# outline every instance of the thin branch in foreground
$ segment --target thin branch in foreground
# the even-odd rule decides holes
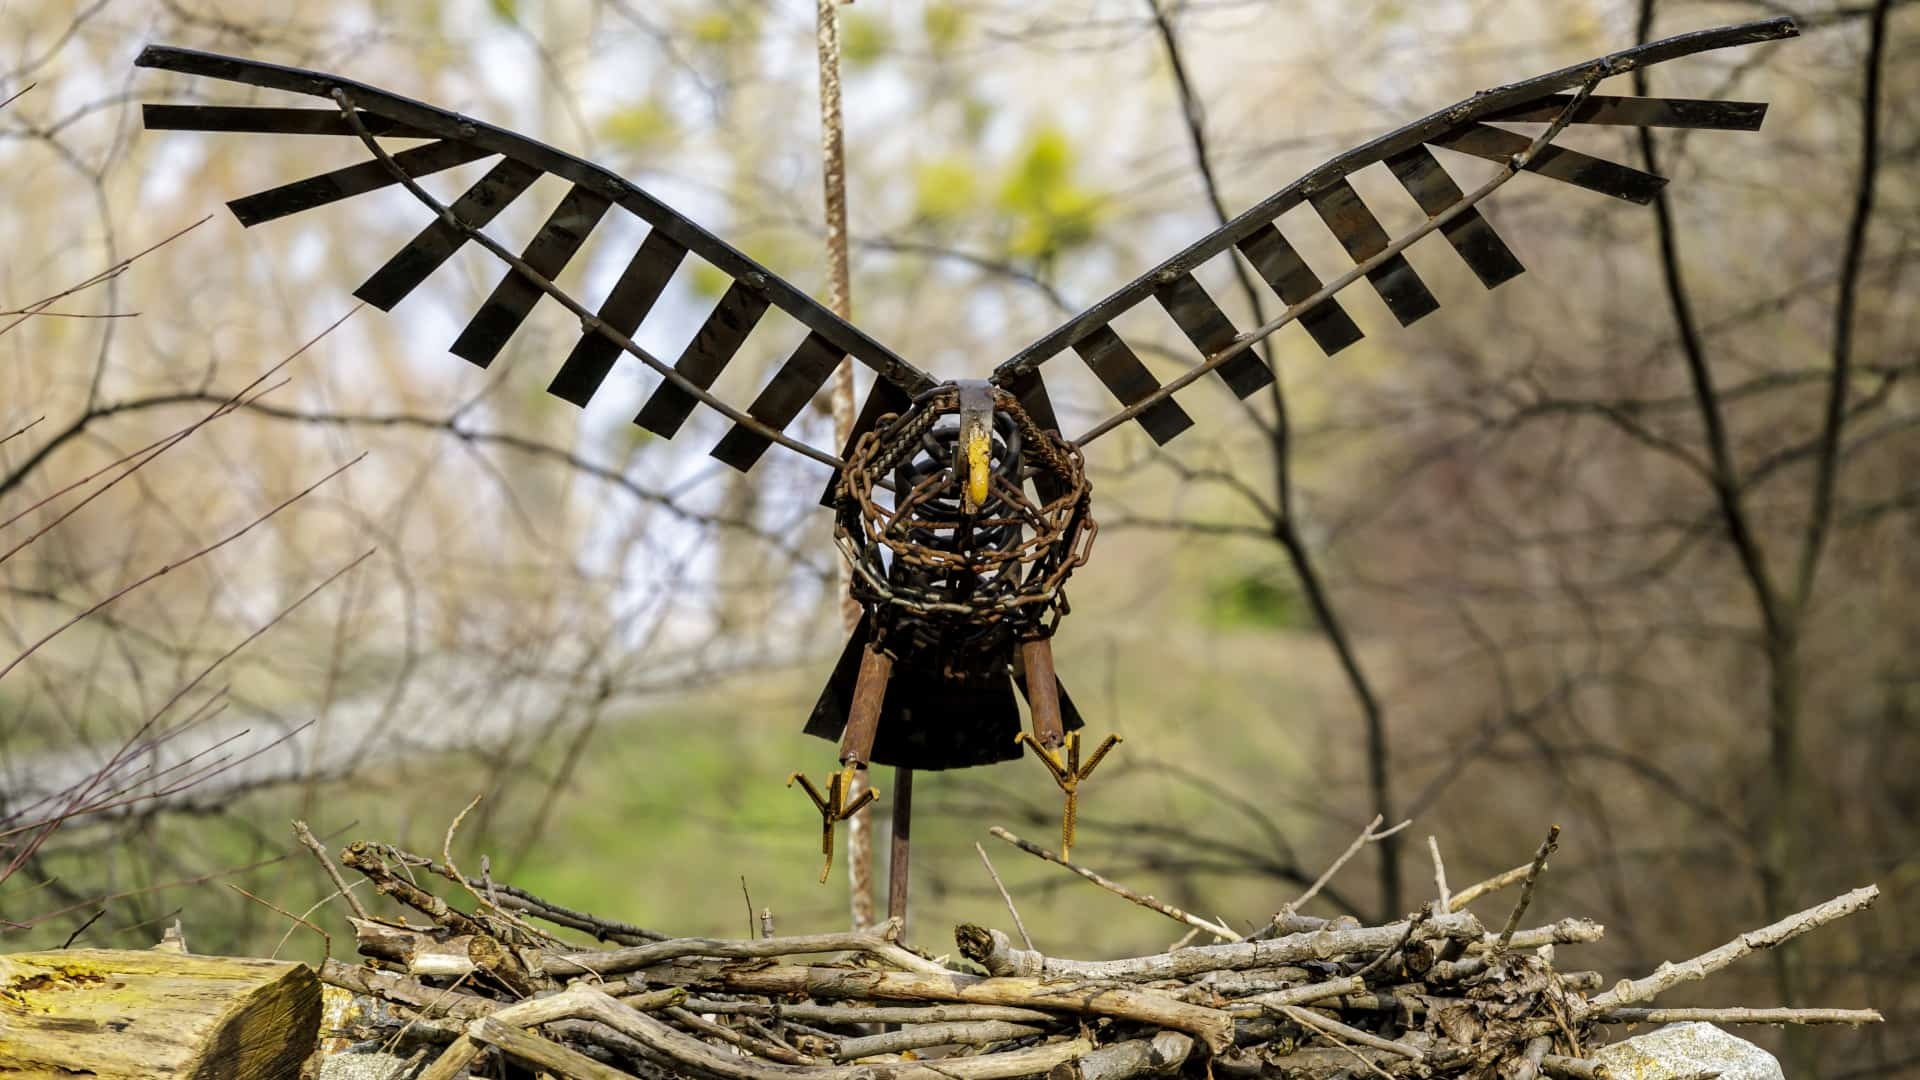
[[[1411,820],[1405,820],[1385,831],[1376,831],[1385,819],[1377,813],[1356,838],[1300,896],[1284,906],[1274,918],[1275,925],[1279,924],[1315,897],[1350,860],[1365,846],[1396,834],[1411,825]]]
[[[24,434],[45,420],[45,415],[34,418],[21,427],[5,435],[0,437],[0,445],[3,445],[11,440]]]
[[[321,841],[315,836],[306,821],[295,819],[291,825],[298,841],[312,853],[338,891],[343,896],[356,917],[362,920],[370,919],[368,911],[353,892]]]
[[[1715,1008],[1627,1008],[1610,1009],[1593,1015],[1590,1019],[1601,1023],[1624,1024],[1662,1024],[1700,1022],[1720,1024],[1803,1025],[1856,1025],[1884,1022],[1884,1016],[1875,1009],[1768,1008],[1729,1007]]]
[[[1163,902],[1150,895],[1140,894],[1085,867],[1070,861],[1053,852],[1016,836],[1002,827],[995,826],[989,829],[990,834],[1030,854],[1068,869],[1100,887],[1135,904],[1211,934],[1224,941],[1235,941],[1240,937],[1228,928]]]
[[[1877,886],[1868,885],[1797,913],[1761,929],[1748,932],[1713,950],[1677,964],[1664,964],[1652,974],[1638,980],[1623,980],[1612,989],[1586,1002],[1582,1008],[1583,1015],[1593,1015],[1609,1011],[1621,1006],[1651,999],[1681,983],[1704,978],[1755,952],[1775,948],[1810,931],[1870,907],[1880,895]]]
[[[1015,926],[1026,948],[1030,950],[1034,950],[1034,945],[1014,902],[981,844],[975,842],[976,851],[1007,908]],[[1198,928],[1191,932],[1197,932]]]
[[[22,323],[36,316],[53,303],[119,276],[134,263],[155,251],[168,245],[212,219],[213,215],[209,214],[167,236],[146,248],[132,254],[76,284],[22,308],[12,321],[0,326],[1,337]]]
[[[1509,869],[1472,885],[1454,894],[1449,904],[1449,910],[1453,912],[1463,911],[1472,902],[1486,895],[1506,889],[1525,880],[1533,865],[1529,862]]]
[[[1,679],[59,634],[148,583],[217,551],[240,538],[367,457],[364,452],[330,471],[312,484],[291,496],[223,538],[163,565],[150,573],[127,584],[74,616],[31,644],[28,648],[0,669]]]
[[[35,82],[26,85],[3,100],[0,100],[0,110],[10,106],[23,96],[36,88],[39,83]]]
[[[1429,834],[1428,845],[1434,872],[1436,891],[1437,911],[1452,911],[1451,896],[1448,884],[1445,866],[1436,836]]]
[[[1495,956],[1506,950],[1520,922],[1531,902],[1538,879],[1546,867],[1547,860],[1557,848],[1561,827],[1556,824],[1550,827],[1546,836],[1536,853],[1522,884],[1522,891],[1493,950]]]
[[[226,882],[226,887],[242,896],[279,914],[301,926],[305,926],[321,936],[323,940],[325,956],[331,957],[331,936],[326,931],[303,916],[294,914],[232,882]]]

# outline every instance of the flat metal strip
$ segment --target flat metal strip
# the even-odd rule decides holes
[[[783,363],[747,410],[749,415],[771,428],[783,431],[824,386],[846,354],[843,350],[817,333],[810,332],[793,354]],[[751,468],[773,443],[764,435],[735,423],[711,452],[711,456],[743,472]]]
[[[1491,289],[1525,271],[1522,264],[1476,208],[1470,207],[1442,225],[1440,231],[1486,288]],[[1465,194],[1445,170],[1429,148],[1421,145],[1388,159],[1386,164],[1429,217],[1435,217],[1466,198]]]
[[[875,428],[881,417],[890,414],[904,414],[911,406],[913,398],[889,380],[876,378],[838,456],[843,461],[850,457],[855,444],[861,436]],[[835,491],[844,470],[834,469],[819,500],[821,506],[834,506]]]
[[[468,232],[438,217],[353,292],[356,297],[383,310],[389,310],[422,283],[468,240]],[[529,188],[540,175],[538,170],[510,159],[502,159],[447,209],[457,220],[474,229],[483,227]]]
[[[1320,279],[1274,225],[1268,225],[1244,237],[1237,246],[1255,270],[1288,306],[1305,301],[1324,287]],[[1333,296],[1301,314],[1298,320],[1327,356],[1331,356],[1363,338],[1362,332]]]
[[[521,325],[544,291],[511,266],[450,348],[451,352],[481,367],[487,367]],[[537,234],[527,244],[520,258],[536,273],[550,281],[556,278],[583,244],[609,208],[609,199],[576,184],[561,200]]]
[[[1666,178],[1555,145],[1548,145],[1540,150],[1525,168],[1529,171],[1609,196],[1638,204],[1650,203],[1667,182]],[[1502,164],[1527,148],[1532,140],[1522,134],[1475,122],[1431,139],[1431,144]]]
[[[189,49],[155,45],[142,49],[135,66],[160,69],[331,99],[336,90],[344,92],[351,105],[491,153],[512,157],[598,192],[655,227],[735,279],[751,279],[772,303],[809,328],[826,336],[882,376],[893,380],[913,395],[932,389],[938,381],[833,313],[810,296],[634,184],[587,160],[499,127],[340,76]]]
[[[1346,179],[1342,177],[1309,196],[1309,202],[1356,263],[1363,262],[1381,253],[1390,245],[1392,238]],[[1439,304],[1403,256],[1395,255],[1368,273],[1367,278],[1398,321],[1405,327],[1437,309]]]
[[[389,186],[398,181],[384,162],[371,160],[231,201],[227,205],[243,225],[248,227]],[[396,165],[412,178],[430,174],[493,155],[493,151],[468,143],[443,140],[403,150],[391,155]]]
[[[1019,351],[995,369],[993,379],[1003,386],[1018,371],[1042,364],[1085,333],[1088,327],[1107,324],[1146,297],[1166,272],[1186,272],[1258,230],[1268,226],[1301,201],[1305,190],[1329,176],[1344,176],[1472,120],[1503,109],[1535,102],[1546,94],[1579,86],[1601,69],[1622,72],[1708,51],[1797,37],[1800,31],[1791,16],[1778,17],[1687,33],[1622,50],[1518,82],[1480,92],[1344,152],[1251,207]]]
[[[1016,375],[1006,389],[1020,402],[1021,406],[1040,429],[1060,433],[1060,425],[1041,373],[1036,369]],[[1065,480],[1050,471],[1039,471],[1034,475],[1033,482],[1043,504],[1051,503],[1070,491]]]
[[[149,130],[178,130],[208,132],[327,135],[357,137],[357,133],[337,108],[301,108],[194,105],[143,104],[143,126]],[[422,129],[359,109],[358,117],[369,133],[376,136],[402,138],[433,138],[432,134]]]
[[[1233,344],[1239,333],[1230,320],[1191,274],[1178,275],[1155,290],[1155,298],[1199,351],[1203,360]],[[1251,348],[1240,353],[1215,369],[1236,396],[1243,399],[1273,382],[1274,374]]]
[[[1110,327],[1100,326],[1072,345],[1093,372],[1123,405],[1130,405],[1150,395],[1159,388],[1158,382],[1140,359]],[[1136,419],[1157,444],[1164,445],[1193,424],[1192,418],[1169,397],[1141,413]]]
[[[728,289],[675,364],[676,370],[690,382],[703,389],[709,389],[769,307],[768,299],[758,289],[736,280]],[[671,438],[691,414],[698,400],[672,382],[663,381],[649,398],[635,420],[636,424],[663,437]]]
[[[597,312],[599,320],[630,338],[653,307],[688,252],[685,247],[658,230],[650,231]],[[609,372],[621,350],[614,340],[596,331],[583,332],[549,386],[547,392],[585,408]]]
[[[1574,111],[1572,124],[1609,125],[1739,131],[1760,131],[1768,104],[1759,102],[1610,96],[1595,94]],[[1557,94],[1481,116],[1487,122],[1553,122],[1572,100],[1572,95]]]

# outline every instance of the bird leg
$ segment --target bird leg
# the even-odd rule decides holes
[[[1090,776],[1109,751],[1123,740],[1117,735],[1108,735],[1083,766],[1080,760],[1079,731],[1064,732],[1057,685],[1049,639],[1022,642],[1019,652],[1025,676],[1033,732],[1019,732],[1016,741],[1031,748],[1064,794],[1062,825],[1063,859],[1070,857],[1077,821],[1078,785]]]
[[[891,673],[892,659],[869,643],[862,654],[847,725],[843,733],[840,756],[841,770],[830,777],[825,795],[802,773],[792,773],[786,783],[790,788],[797,780],[821,815],[824,864],[819,879],[823,885],[831,872],[835,826],[863,809],[877,797],[877,792],[870,787],[849,803],[848,798],[858,770],[865,770],[870,760],[879,716]]]

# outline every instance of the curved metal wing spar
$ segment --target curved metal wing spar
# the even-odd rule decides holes
[[[941,382],[883,346],[777,275],[632,183],[589,161],[501,128],[338,76],[187,49],[151,45],[135,64],[324,98],[324,108],[147,104],[143,116],[149,129],[357,137],[371,159],[230,202],[233,212],[248,227],[399,183],[432,210],[436,218],[354,292],[364,301],[389,310],[469,241],[485,247],[508,268],[450,350],[482,367],[490,363],[544,293],[580,317],[583,332],[547,389],[584,407],[623,350],[663,376],[634,422],[664,437],[676,434],[696,405],[706,404],[734,422],[712,455],[744,471],[775,443],[838,468],[843,461],[783,433],[847,355],[877,375],[853,437]],[[1296,320],[1329,356],[1362,336],[1334,295],[1364,276],[1403,326],[1435,310],[1439,303],[1400,253],[1437,230],[1488,289],[1522,272],[1519,260],[1474,205],[1522,170],[1632,202],[1650,202],[1665,178],[1552,144],[1566,127],[1583,124],[1757,130],[1766,110],[1758,103],[1599,96],[1592,91],[1602,79],[1676,57],[1796,36],[1793,20],[1782,17],[1671,37],[1479,94],[1340,155],[1259,203],[1035,342],[996,368],[992,381],[1013,393],[1042,428],[1059,428],[1040,370],[1050,358],[1071,349],[1123,407],[1074,441],[1083,444],[1132,419],[1163,444],[1193,424],[1172,395],[1212,370],[1243,398],[1275,378],[1250,347]],[[727,274],[731,284],[680,357],[670,365],[633,342],[632,337],[689,253]],[[615,205],[652,226],[607,297],[591,311],[552,282]],[[804,325],[808,334],[743,412],[715,396],[710,388],[770,307]],[[1194,277],[1194,270],[1221,255],[1243,259],[1288,308],[1278,317],[1249,331],[1239,331]],[[1162,385],[1111,325],[1152,297],[1198,350],[1196,366]],[[545,173],[572,185],[537,233],[517,255],[486,235],[482,228]],[[1275,220],[1304,201],[1340,241],[1355,266],[1325,284],[1280,232]],[[1427,216],[1425,223],[1393,239],[1346,178],[1383,161]],[[498,160],[456,200],[442,205],[416,178],[489,157]],[[1462,191],[1432,151],[1436,147],[1499,163],[1503,170],[1471,194]],[[1499,125],[1547,124],[1533,137]],[[390,151],[381,139],[424,140]]]

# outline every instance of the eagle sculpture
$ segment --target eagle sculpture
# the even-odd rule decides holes
[[[228,203],[241,224],[253,226],[399,184],[421,202],[427,224],[353,292],[360,300],[389,311],[467,243],[482,245],[504,265],[499,282],[450,347],[474,366],[489,366],[543,295],[570,309],[583,327],[547,392],[584,407],[623,354],[660,376],[634,423],[671,438],[700,406],[732,421],[711,456],[745,472],[776,444],[834,469],[824,497],[862,614],[807,721],[806,732],[839,742],[839,766],[823,793],[797,773],[820,812],[828,860],[834,827],[873,797],[850,798],[854,773],[873,764],[944,770],[1015,759],[1030,745],[1067,797],[1063,844],[1072,845],[1075,790],[1117,738],[1080,761],[1081,716],[1055,672],[1049,640],[1068,609],[1063,585],[1088,557],[1096,531],[1082,455],[1090,441],[1129,422],[1163,445],[1194,424],[1175,394],[1210,375],[1243,399],[1276,378],[1251,347],[1295,320],[1329,357],[1362,337],[1335,294],[1364,278],[1403,326],[1434,312],[1439,303],[1401,253],[1436,231],[1488,289],[1522,273],[1521,261],[1475,206],[1521,171],[1635,204],[1653,201],[1666,179],[1560,145],[1560,135],[1590,125],[1757,131],[1766,111],[1763,103],[1599,95],[1602,80],[1670,59],[1795,36],[1793,20],[1778,17],[1658,40],[1475,95],[1341,154],[1263,200],[1000,363],[985,380],[939,378],[901,357],[774,273],[629,181],[582,158],[486,123],[339,76],[193,50],[152,45],[137,65],[321,98],[321,108],[152,104],[143,109],[147,129],[343,136],[363,160]],[[635,344],[634,335],[679,267],[691,257],[720,270],[731,283],[683,352],[671,362]],[[552,282],[614,208],[651,226],[613,287],[591,308]],[[784,432],[847,356],[876,376],[848,441],[834,454]],[[710,391],[756,325],[776,309],[805,335],[744,409]],[[1193,345],[1193,366],[1161,384],[1112,324],[1147,303],[1160,306]],[[1062,355],[1073,354],[1117,400],[1111,415],[1071,438],[1061,432],[1044,376]],[[1239,260],[1287,306],[1276,319],[1238,329],[1194,275],[1213,259]],[[516,252],[485,233],[485,226],[547,173],[571,184],[535,235]],[[1354,172],[1383,163],[1427,217],[1414,230],[1392,237],[1348,180]],[[1283,234],[1276,220],[1305,202],[1338,240],[1353,264],[1324,282]],[[483,159],[492,166],[452,202],[437,200],[417,178]],[[1501,167],[1484,185],[1464,192],[1435,150],[1485,159]],[[1022,730],[1016,691],[1027,700],[1031,731]]]

